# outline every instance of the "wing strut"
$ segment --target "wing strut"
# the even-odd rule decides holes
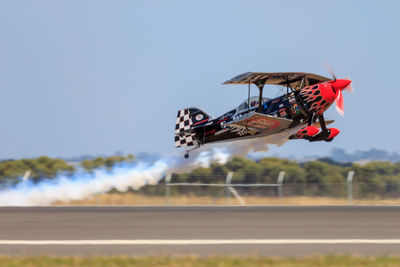
[[[257,110],[257,112],[262,112],[262,100],[263,88],[265,84],[265,81],[258,81],[256,84],[257,88],[258,86],[259,92],[259,102],[258,100],[259,104]]]
[[[250,108],[250,81],[248,84],[248,111]]]

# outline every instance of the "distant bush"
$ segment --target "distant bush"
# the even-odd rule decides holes
[[[117,164],[124,162],[133,162],[135,159],[131,153],[125,156],[98,157],[92,160],[84,160],[78,164],[69,163],[63,159],[51,158],[45,156],[29,159],[11,160],[7,160],[0,162],[0,184],[13,184],[17,183],[19,178],[23,177],[26,172],[29,171],[31,176],[28,178],[35,182],[47,179],[52,179],[58,175],[72,176],[80,167],[87,172],[93,172],[93,170],[100,168],[106,168],[110,170]]]
[[[105,167],[110,170],[117,164],[119,164],[123,162],[126,162],[131,163],[135,161],[135,157],[131,154],[129,154],[125,156],[121,156],[117,155],[103,158],[104,157],[98,157],[92,160],[83,160],[80,164],[81,167],[85,170],[89,172],[93,172],[93,170]]]
[[[32,159],[10,160],[0,162],[0,181],[5,182],[15,182],[18,178],[23,176],[26,171],[30,171],[30,179],[36,182],[43,179],[49,179],[53,178],[58,174],[63,173],[67,175],[71,175],[76,171],[75,167],[69,164],[65,160],[55,158],[51,158],[44,156]]]

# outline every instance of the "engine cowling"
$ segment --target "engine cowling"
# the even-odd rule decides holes
[[[318,115],[323,114],[336,100],[336,105],[337,109],[342,116],[344,111],[343,103],[343,99],[342,90],[349,88],[351,89],[351,80],[345,79],[336,79],[331,81],[309,86],[300,89],[299,95],[302,101],[305,105],[307,109],[310,113],[314,113]]]

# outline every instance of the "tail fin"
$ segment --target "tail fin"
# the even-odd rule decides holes
[[[198,145],[200,143],[196,140],[195,135],[196,135],[194,131],[192,131],[193,127],[202,125],[208,122],[211,116],[205,112],[197,108],[187,108],[178,111],[175,129],[175,147],[190,146]]]

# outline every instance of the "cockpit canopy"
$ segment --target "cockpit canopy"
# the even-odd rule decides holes
[[[251,99],[247,99],[247,97],[236,109],[237,112],[241,112],[250,109],[254,109],[254,108],[258,107],[259,103],[259,97],[257,96],[253,96],[249,98]],[[269,100],[269,98],[263,97],[263,103]],[[249,104],[250,104],[250,108],[249,109]]]

